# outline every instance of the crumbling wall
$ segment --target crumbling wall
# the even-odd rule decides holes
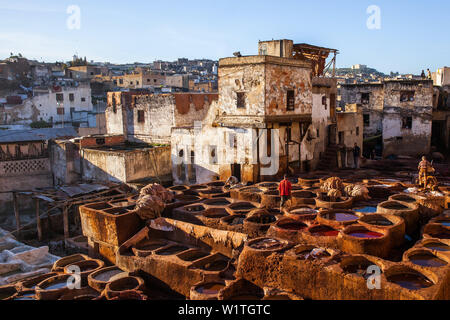
[[[361,104],[363,114],[369,115],[369,123],[364,125],[364,136],[371,136],[379,134],[382,132],[382,127],[384,100],[384,87],[382,83],[377,84],[345,84],[341,86],[340,92],[343,105],[348,104]],[[367,95],[370,96],[368,100],[366,99]]]
[[[266,103],[266,115],[283,115],[306,114],[312,114],[312,91],[311,70],[305,67],[288,65],[266,64],[266,85],[265,89]],[[287,90],[294,90],[294,96],[295,98],[293,110],[287,110]]]
[[[261,63],[253,57],[245,57],[248,63],[240,63],[233,64],[230,60],[229,64],[225,58],[220,61],[221,65],[218,72],[219,76],[219,98],[220,114],[237,116],[254,115],[264,115],[265,91],[265,65]],[[245,108],[237,108],[237,92],[245,93]]]
[[[433,85],[431,80],[414,81],[389,81],[385,82],[385,92],[383,122],[383,156],[396,155],[402,155],[417,156],[429,153],[431,140],[432,126],[433,94]],[[402,92],[414,92],[413,99],[408,99],[408,101],[401,101]],[[412,119],[410,128],[403,125],[408,118]]]

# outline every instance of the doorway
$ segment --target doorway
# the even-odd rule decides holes
[[[241,181],[241,165],[239,164],[231,164],[231,175],[237,178],[238,178],[239,182]]]

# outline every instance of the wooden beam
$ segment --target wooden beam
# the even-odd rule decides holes
[[[35,200],[36,208],[36,222],[37,226],[38,240],[41,241],[42,241],[42,228],[40,216],[40,201],[37,197]]]
[[[16,192],[13,192],[13,201],[14,211],[16,222],[16,226],[17,236],[20,236],[20,231],[21,227],[20,222],[20,217],[19,206]]]

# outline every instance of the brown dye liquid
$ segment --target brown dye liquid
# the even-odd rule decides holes
[[[208,205],[215,206],[222,206],[230,204],[230,202],[226,200],[214,200],[216,201],[211,201],[207,203]]]
[[[157,253],[159,255],[173,255],[180,252],[187,250],[189,248],[182,246],[174,246],[163,250]]]
[[[167,244],[163,243],[155,243],[153,244],[146,244],[137,248],[138,250],[151,251],[159,248]]]
[[[276,219],[274,216],[270,215],[262,215],[260,216],[256,216],[249,218],[249,222],[250,221],[254,223],[261,224],[268,224],[272,223],[276,221]]]
[[[435,242],[437,243],[429,243],[424,245],[424,247],[428,248],[432,250],[438,251],[442,251],[447,252],[445,251],[450,251],[450,246],[444,245],[446,244],[439,243]]]
[[[227,267],[228,263],[227,261],[223,260],[217,260],[200,267],[200,268],[206,271],[221,271],[225,269]]]
[[[3,300],[12,296],[14,293],[0,293],[0,300]]]
[[[416,255],[412,255],[409,259],[414,264],[426,267],[439,267],[447,265],[447,263],[433,255],[429,254],[414,254]]]
[[[245,218],[241,217],[237,218],[235,218],[231,220],[230,220],[229,224],[232,225],[239,225],[243,224]]]
[[[84,265],[80,267],[80,271],[83,272],[90,271],[95,269],[99,267],[97,264],[93,264],[91,265]]]
[[[196,291],[203,294],[217,294],[220,290],[224,288],[225,286],[224,284],[214,283],[210,283],[212,284],[207,284],[197,287]]]
[[[404,288],[411,290],[418,290],[420,289],[429,287],[433,285],[433,283],[429,280],[423,276],[419,274],[405,273],[401,274],[399,274],[393,275],[388,277],[388,281],[395,283],[399,285]]]
[[[441,233],[433,234],[432,236],[439,239],[450,239],[450,233],[443,232]]]
[[[191,212],[197,212],[204,211],[204,207],[200,206],[195,206],[193,207],[189,207],[185,208],[186,211]]]
[[[401,204],[395,204],[391,203],[391,204],[384,205],[383,208],[395,210],[403,210],[408,209],[408,207]]]
[[[230,209],[235,210],[250,210],[255,208],[255,206],[251,204],[241,203],[243,204],[237,204],[231,207],[233,208]]]
[[[185,257],[181,258],[182,260],[187,261],[194,261],[204,257],[208,255],[208,253],[203,252],[199,251],[191,254]]]

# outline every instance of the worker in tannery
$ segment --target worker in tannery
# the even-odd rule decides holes
[[[361,150],[359,146],[358,146],[356,142],[354,145],[353,152],[354,160],[354,164],[356,169],[359,169],[359,163],[361,155]]]
[[[280,197],[281,195],[280,209],[282,209],[282,208],[286,202],[290,199],[292,187],[291,182],[287,179],[287,175],[285,173],[284,178],[280,183],[279,185]]]
[[[425,156],[423,156],[421,161],[418,166],[419,172],[419,182],[420,184],[424,184],[424,187],[426,187],[426,179],[429,168],[433,167],[432,166],[431,163],[427,160]]]

